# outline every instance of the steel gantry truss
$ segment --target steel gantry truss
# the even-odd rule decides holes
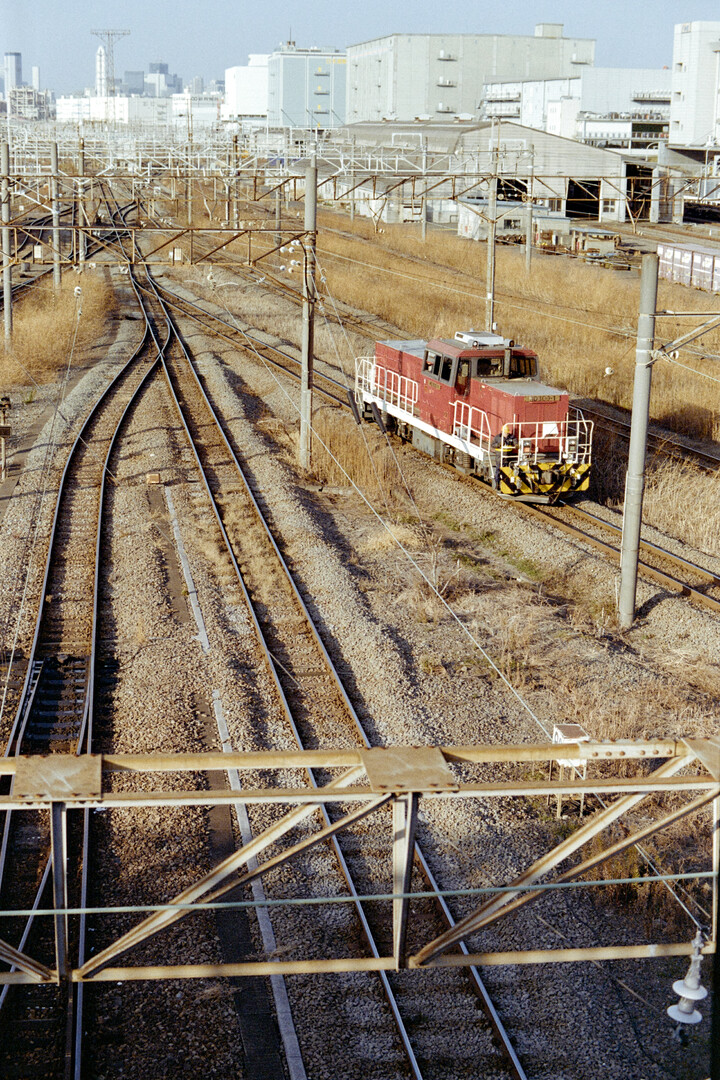
[[[351,750],[143,755],[34,756],[1,759],[0,773],[12,778],[11,794],[0,796],[0,810],[50,810],[51,819],[54,907],[34,914],[54,920],[56,951],[54,967],[0,940],[0,960],[11,969],[0,972],[0,983],[85,982],[416,969],[679,956],[692,954],[692,942],[661,941],[562,949],[529,948],[503,952],[454,950],[493,923],[550,890],[582,879],[584,888],[603,884],[587,880],[603,862],[704,808],[712,807],[707,866],[695,875],[711,878],[717,891],[720,791],[720,738],[497,746],[394,747]],[[147,940],[196,911],[222,904],[224,895],[284,864],[362,820],[373,818],[373,838],[389,827],[391,893],[359,899],[385,900],[392,910],[392,953],[384,956],[327,956],[212,964],[196,963],[117,966],[120,959]],[[225,805],[239,802],[245,805],[282,807],[283,815],[176,896],[134,909],[143,916],[133,928],[78,966],[72,966],[68,946],[68,918],[85,912],[67,907],[67,817],[73,810]],[[574,796],[597,795],[601,808],[582,820],[572,833],[506,884],[459,892],[481,902],[453,927],[410,952],[407,946],[412,900],[427,895],[410,891],[416,828],[421,801]],[[152,789],[153,773],[185,774],[194,780],[210,772],[300,770],[322,769],[332,778],[320,788],[259,786],[238,790],[191,787],[172,791]],[[594,775],[568,779],[517,779],[519,766],[557,761],[560,757],[594,765]],[[586,855],[558,874],[556,868],[622,818],[625,836]],[[115,773],[134,774],[142,790],[111,791],[110,776]],[[716,952],[717,924],[708,927],[703,952]],[[321,904],[345,899],[318,895],[301,901]],[[630,814],[642,804],[642,826],[636,827]],[[321,805],[330,811],[324,825],[315,814]],[[92,909],[96,916],[114,908]],[[413,924],[413,941],[422,932]],[[307,824],[298,841],[296,828]]]

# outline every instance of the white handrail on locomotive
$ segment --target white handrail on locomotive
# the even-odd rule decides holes
[[[419,394],[419,387],[416,381],[377,364],[374,357],[358,357],[356,361],[356,397],[359,404],[363,404],[362,391],[413,416],[415,412]]]
[[[559,422],[514,422],[508,425],[517,442],[517,449],[511,454],[513,462],[520,464],[532,464],[552,460],[575,465],[591,462],[592,424],[576,409],[576,419]],[[491,455],[491,435],[488,414],[484,411],[463,401],[455,401],[453,433],[478,450],[470,450],[470,455],[486,461]]]

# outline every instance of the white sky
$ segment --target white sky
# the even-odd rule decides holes
[[[301,48],[313,45],[343,47],[391,33],[533,33],[536,22],[562,22],[567,37],[596,38],[596,66],[661,67],[672,62],[673,25],[685,21],[720,21],[720,4],[715,0],[594,0],[579,0],[571,5],[561,0],[505,0],[500,4],[480,4],[465,0],[418,0],[392,6],[385,0],[345,3],[339,0],[200,0],[75,0],[0,0],[0,52],[21,51],[24,80],[29,83],[32,65],[40,64],[42,85],[64,94],[94,84],[94,54],[100,41],[89,34],[92,29],[130,29],[132,34],[116,43],[115,68],[118,77],[126,70],[147,70],[150,61],[162,61],[186,80],[196,75],[222,79],[226,67],[247,63],[248,52],[268,52],[291,35]]]

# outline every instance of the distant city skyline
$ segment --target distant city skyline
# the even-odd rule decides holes
[[[596,39],[596,66],[662,67],[671,63],[674,24],[681,22],[720,21],[720,6],[713,0],[685,4],[663,0],[638,0],[630,7],[621,0],[576,4],[571,8],[560,0],[548,0],[541,6],[526,0],[508,0],[491,16],[457,0],[448,0],[441,5],[425,0],[388,14],[387,3],[373,0],[349,9],[328,0],[302,0],[290,9],[278,0],[269,0],[251,11],[234,0],[209,0],[203,5],[185,0],[157,0],[152,6],[144,0],[124,0],[111,6],[94,0],[67,0],[59,22],[57,6],[48,0],[34,0],[30,6],[11,0],[0,0],[0,52],[21,52],[25,72],[39,65],[44,86],[64,95],[94,85],[97,42],[90,30],[108,28],[129,29],[132,34],[116,43],[115,72],[146,70],[151,62],[164,61],[187,82],[197,75],[207,81],[222,79],[226,68],[246,63],[248,54],[269,52],[292,36],[299,46],[329,46],[341,48],[393,33],[422,33],[533,34],[536,22],[563,22],[565,37]]]

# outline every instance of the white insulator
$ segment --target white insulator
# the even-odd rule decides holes
[[[75,297],[79,299],[82,295],[82,289],[79,285],[74,287],[74,293]]]
[[[295,267],[300,265],[300,261],[298,260],[292,260],[291,259],[290,264],[291,267]]]
[[[609,377],[613,375],[615,370],[611,367],[609,366],[605,368],[604,375]]]
[[[693,1025],[699,1023],[702,1019],[702,1014],[694,1007],[694,1003],[707,997],[708,992],[700,983],[700,967],[702,960],[701,950],[703,943],[703,935],[699,930],[693,942],[694,949],[689,968],[684,980],[678,980],[673,983],[673,991],[681,998],[678,1003],[668,1007],[667,1012],[670,1017],[678,1023]]]

